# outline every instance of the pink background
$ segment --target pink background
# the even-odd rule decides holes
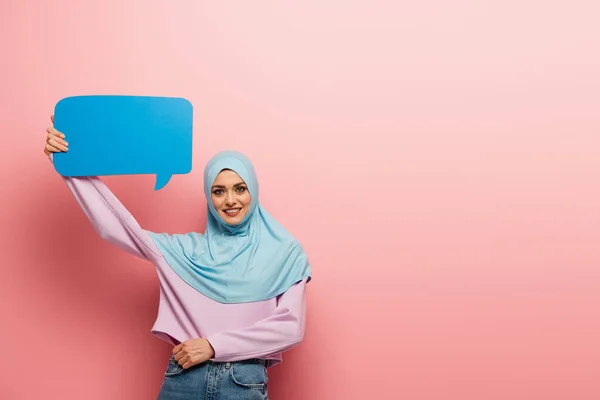
[[[206,219],[201,177],[204,163],[217,149],[234,148],[245,152],[257,163],[264,205],[302,241],[311,258],[315,280],[309,285],[307,334],[303,344],[285,355],[284,364],[271,370],[271,399],[409,399],[413,400],[600,399],[600,74],[600,7],[596,1],[478,0],[374,1],[104,1],[100,2],[11,0],[1,5],[2,87],[3,171],[1,182],[0,399],[155,399],[171,348],[149,334],[157,310],[158,286],[153,268],[99,239],[42,151],[46,127],[56,101],[79,93],[184,96],[195,105],[194,170],[188,175],[175,175],[164,190],[153,192],[153,175],[104,178],[145,229],[173,232],[202,230]],[[107,136],[106,149],[114,145]]]

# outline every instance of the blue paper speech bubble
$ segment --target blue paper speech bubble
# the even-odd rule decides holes
[[[55,168],[62,176],[90,176],[140,174],[156,174],[155,191],[163,188],[168,182],[173,174],[185,174],[190,172],[192,167],[192,134],[193,106],[188,100],[181,98],[111,95],[69,96],[61,100],[55,105],[54,120],[54,127],[65,135],[65,139],[69,144],[69,151],[56,153],[53,158]]]

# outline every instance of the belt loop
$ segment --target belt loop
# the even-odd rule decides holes
[[[229,362],[228,361],[225,365],[225,367],[226,369],[230,369],[231,363]]]

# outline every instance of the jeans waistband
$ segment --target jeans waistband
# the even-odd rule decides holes
[[[260,364],[264,366],[267,366],[268,362],[268,360],[267,360],[255,358],[251,359],[243,360],[233,362],[229,362],[232,364],[241,363],[241,364],[245,363],[254,364]]]
[[[226,362],[220,361],[222,362],[209,361],[210,363],[217,364],[224,364],[228,366],[232,364],[258,364],[268,368],[269,360],[254,358],[252,359],[241,360],[235,361]]]

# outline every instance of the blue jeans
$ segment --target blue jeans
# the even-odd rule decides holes
[[[268,380],[266,366],[264,361],[255,359],[228,363],[224,363],[208,361],[184,370],[172,356],[169,361],[158,399],[160,400],[268,400],[267,388]]]

